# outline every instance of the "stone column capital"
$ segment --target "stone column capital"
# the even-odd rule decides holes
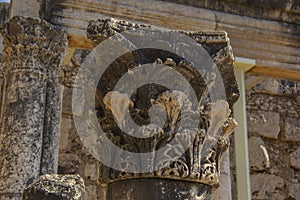
[[[110,154],[110,166],[101,165],[100,169],[101,175],[99,179],[101,183],[115,189],[121,180],[128,184],[139,185],[135,179],[154,179],[148,184],[160,184],[165,181],[173,189],[178,182],[191,182],[204,188],[207,193],[197,190],[206,200],[209,188],[218,186],[219,182],[221,156],[229,146],[229,136],[237,124],[231,114],[231,107],[239,96],[233,65],[234,58],[227,33],[222,31],[183,31],[169,30],[112,19],[91,20],[87,29],[87,35],[95,47],[95,53],[106,50],[105,39],[116,36],[115,45],[126,43],[129,47],[128,51],[117,58],[106,68],[98,85],[96,96],[99,113],[97,117],[102,129],[111,142],[121,150],[111,150],[115,153]],[[130,78],[116,89],[118,82],[127,74]],[[101,66],[101,61],[94,53],[96,63],[92,71],[97,71],[95,67]],[[126,94],[118,91],[129,91],[134,88],[134,93]],[[189,190],[189,199],[197,199]],[[168,70],[177,72],[170,76]],[[177,158],[176,150],[182,152]],[[193,100],[192,94],[195,94],[197,101]],[[141,168],[149,170],[141,172]],[[176,73],[181,73],[182,79]],[[183,144],[189,143],[188,148]],[[102,151],[109,152],[109,148]],[[118,198],[112,195],[111,199]],[[84,119],[89,117],[80,116]],[[85,142],[86,145],[94,146]],[[105,55],[100,58],[105,59]],[[147,79],[147,83],[142,81]],[[138,124],[138,128],[133,124]],[[158,196],[161,191],[157,191]],[[129,111],[130,115],[126,115]]]
[[[63,59],[59,59],[66,54],[67,38],[66,33],[49,23],[38,18],[15,16],[7,23],[5,25],[2,31],[3,39],[5,46],[4,52],[9,61],[6,65],[7,69],[9,64],[9,71],[18,70],[23,70],[30,71],[46,75],[53,78],[60,75],[60,67],[63,63]]]

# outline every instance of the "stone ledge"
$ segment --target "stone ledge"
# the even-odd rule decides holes
[[[241,15],[271,20],[282,21],[290,23],[295,23],[299,24],[300,18],[299,14],[300,12],[300,5],[299,1],[295,0],[290,1],[262,0],[254,0],[250,1],[246,0],[229,0],[225,1],[217,0],[202,1],[182,0],[164,0],[167,1],[197,7],[209,9]]]
[[[265,20],[242,16],[199,8],[181,5],[163,1],[152,1],[148,0],[144,1],[129,0],[125,1],[117,0],[113,2],[106,0],[97,1],[91,0],[87,3],[80,0],[66,0],[68,1],[58,2],[53,5],[53,10],[51,22],[64,28],[69,34],[85,36],[85,31],[89,20],[97,18],[105,18],[107,16],[131,20],[138,22],[146,23],[157,26],[180,30],[191,30],[196,31],[209,29],[212,30],[223,30],[227,31],[231,39],[233,48],[236,56],[256,59],[257,66],[269,66],[299,71],[298,66],[300,63],[298,59],[300,55],[298,50],[300,38],[297,32],[300,28],[296,25],[275,21]]]

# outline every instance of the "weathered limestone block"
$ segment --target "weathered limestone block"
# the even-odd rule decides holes
[[[271,199],[284,199],[284,194],[283,196],[282,191],[284,188],[285,184],[284,179],[280,177],[275,175],[265,174],[255,174],[250,176],[251,186],[252,199],[258,200]]]
[[[99,82],[96,93],[95,104],[97,116],[101,126],[107,136],[113,144],[126,151],[140,154],[140,158],[132,163],[137,170],[142,164],[152,169],[154,165],[165,166],[159,169],[148,172],[131,171],[130,165],[132,164],[120,155],[116,154],[109,159],[119,170],[101,164],[99,182],[104,185],[108,185],[107,199],[209,199],[212,187],[218,186],[219,182],[221,156],[225,152],[229,145],[228,137],[232,132],[237,123],[230,115],[230,108],[238,97],[238,91],[234,73],[232,52],[227,35],[223,32],[183,32],[177,32],[201,44],[213,64],[201,74],[197,71],[195,66],[176,54],[158,49],[143,49],[129,52],[118,58],[106,69]],[[145,85],[139,88],[130,96],[113,90],[116,83],[125,73],[134,70],[134,68],[144,64],[169,66],[174,69],[187,79],[202,103],[196,111],[192,110],[193,103],[184,95],[185,88],[173,91],[160,85],[154,84]],[[139,29],[150,30],[148,25],[140,25],[112,19],[91,21],[87,30],[87,34],[95,46],[110,36],[126,31],[131,31]],[[196,135],[192,143],[180,158],[166,165],[163,156],[173,157],[170,152],[156,153],[156,150],[168,145],[179,136],[183,136],[184,140],[188,140],[192,135]],[[225,99],[218,98],[211,102],[206,91],[210,90],[214,93],[222,93],[220,85],[216,85],[214,68],[220,73],[225,90],[223,91]],[[139,130],[129,128],[130,135],[125,134],[122,130],[130,119],[140,126]],[[95,151],[93,141],[95,137],[84,139],[85,146],[89,146],[91,151]],[[80,116],[83,121],[87,119],[89,111],[76,110],[76,116]],[[142,155],[147,152],[153,152],[154,157],[144,162]],[[132,82],[140,77],[135,72],[131,72],[132,76]],[[182,141],[178,140],[176,148],[180,151]],[[128,109],[132,119],[127,118],[124,113]],[[120,109],[114,109],[112,104],[121,104]],[[166,74],[158,72],[154,77],[162,77]],[[192,122],[199,120],[197,127],[193,127]],[[87,121],[88,126],[94,126],[95,122]],[[145,41],[158,39],[153,35]],[[165,111],[165,116],[158,114],[161,109]],[[134,33],[127,32],[131,37],[135,37]],[[88,79],[88,83],[92,85],[93,80]],[[150,128],[160,126],[164,128],[151,129]],[[90,102],[89,98],[80,101]],[[137,136],[150,136],[142,139]],[[90,74],[94,75],[95,71],[91,70]],[[204,78],[211,81],[205,83]],[[128,87],[125,83],[122,87]],[[159,124],[162,120],[165,124]],[[208,63],[201,63],[202,66]],[[153,29],[160,30],[152,26]]]
[[[291,183],[293,184],[289,184],[288,187],[288,197],[293,199],[294,200],[300,200],[300,194],[299,196],[300,187],[300,183]]]
[[[81,164],[82,163],[80,158],[77,154],[71,153],[63,153],[65,154],[60,154],[59,164],[60,168],[59,173],[68,174],[76,173],[79,169]]]
[[[98,180],[99,176],[99,165],[97,161],[95,162],[87,162],[85,165],[84,172],[84,176],[88,179],[94,181]]]
[[[250,137],[248,141],[249,157],[249,161],[250,169],[253,170],[263,170],[270,167],[270,163],[269,156],[267,151],[263,140],[259,137]]]
[[[64,151],[68,150],[68,142],[70,142],[69,139],[69,132],[71,131],[72,127],[72,118],[68,116],[63,116],[61,120],[61,129],[59,143],[59,151],[62,152],[66,152]]]
[[[300,89],[299,91],[299,86],[296,85],[300,84],[296,81],[280,80],[271,78],[267,78],[255,86],[254,89],[256,92],[260,92],[269,94],[280,95],[295,95],[293,96],[299,95]]]
[[[58,155],[58,146],[60,119],[60,107],[61,101],[60,78],[61,68],[67,45],[67,38],[65,33],[57,29],[50,24],[37,18],[19,17],[14,17],[6,24],[2,33],[4,39],[5,49],[5,65],[4,72],[5,82],[2,113],[2,117],[0,133],[0,195],[13,195],[20,196],[25,188],[42,174],[49,173],[56,173],[57,169]]]
[[[234,0],[226,1],[218,0],[206,1],[179,0],[166,0],[166,1],[188,5],[196,7],[205,8],[222,12],[233,13],[237,15],[241,15],[245,16],[254,17],[262,19],[275,20],[279,20],[297,24],[299,24],[299,16],[295,13],[299,13],[300,5],[299,1],[295,0],[284,1],[268,0]]]
[[[85,195],[85,200],[92,200],[101,199],[105,199],[105,197],[99,198],[98,199],[97,190],[97,185],[87,185],[86,183],[85,188],[86,188],[85,192],[86,190]]]
[[[290,154],[290,166],[292,166],[294,168],[299,170],[300,168],[300,148],[298,148],[298,149]]]
[[[42,18],[41,15],[43,12],[45,8],[43,8],[43,3],[44,5],[47,1],[26,0],[25,0],[14,0],[16,1],[11,1],[11,7],[12,5],[11,14],[12,17],[17,16],[24,16],[33,17]]]
[[[42,176],[36,181],[32,184],[28,186],[23,193],[23,200],[43,200],[41,199],[48,200],[84,200],[85,191],[85,187],[83,179],[78,175],[49,175],[47,174]]]
[[[260,135],[264,137],[270,138],[277,139],[280,131],[279,121],[280,117],[278,113],[272,112],[261,112],[249,111],[248,110],[247,115],[248,121],[247,119],[248,131],[251,132],[257,133]]]
[[[284,135],[284,140],[298,142],[300,141],[300,120],[296,118],[288,118],[285,120]]]

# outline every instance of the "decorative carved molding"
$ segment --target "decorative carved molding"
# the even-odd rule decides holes
[[[122,155],[116,155],[114,162],[120,166],[124,166],[123,171],[118,171],[113,169],[105,170],[106,166],[102,165],[102,173],[100,179],[102,183],[107,183],[120,180],[135,178],[160,178],[184,180],[202,183],[215,187],[218,183],[219,171],[219,162],[222,155],[229,146],[229,141],[228,136],[232,133],[236,123],[234,119],[229,117],[230,111],[227,102],[221,101],[215,103],[219,109],[214,113],[210,110],[211,104],[206,104],[205,108],[200,111],[201,120],[199,129],[190,130],[188,124],[190,120],[197,116],[190,108],[184,108],[180,109],[177,99],[170,100],[172,98],[167,90],[155,100],[155,104],[160,104],[167,113],[167,122],[163,128],[156,128],[158,124],[151,124],[154,129],[149,129],[145,126],[141,126],[140,131],[130,134],[132,135],[141,136],[153,135],[152,130],[156,133],[149,139],[144,140],[139,138],[133,138],[125,134],[116,135],[108,131],[108,137],[116,145],[125,150],[138,153],[147,152],[153,152],[166,145],[172,140],[174,140],[176,134],[182,134],[188,137],[195,134],[194,143],[181,158],[170,164],[170,165],[152,173],[138,174],[126,173],[129,169],[126,168],[127,160],[118,160]],[[218,124],[221,127],[213,127],[215,132],[209,133],[212,127],[208,124],[214,125],[212,118],[220,120]],[[162,167],[166,164],[160,159],[160,155],[154,155],[155,159],[151,161],[152,163],[161,162]],[[174,131],[179,122],[185,124],[183,129]],[[136,115],[141,112],[138,108],[131,112]],[[181,140],[174,143],[180,144]],[[177,149],[182,147],[179,144]],[[118,118],[117,114],[113,117]],[[142,164],[137,162],[136,165]],[[114,121],[110,117],[109,120]],[[137,119],[137,116],[132,117]]]
[[[109,19],[103,19],[91,20],[87,28],[87,37],[91,40],[96,44],[98,44],[105,39],[116,34],[116,33],[120,33],[126,31],[131,31],[141,27],[151,27],[150,25],[140,24],[131,23],[124,20],[118,20],[111,18],[107,18]]]
[[[214,102],[210,102],[210,98],[207,92],[208,88],[219,91],[213,78],[217,75],[208,70],[202,70],[203,74],[199,74],[194,65],[172,53],[168,53],[157,50],[142,50],[138,52],[129,52],[119,58],[111,64],[101,78],[96,95],[96,110],[101,127],[111,141],[120,148],[126,151],[137,153],[154,152],[153,159],[147,163],[150,167],[154,165],[163,166],[160,170],[147,173],[128,173],[128,163],[130,158],[121,161],[122,155],[115,155],[111,162],[123,170],[118,171],[101,164],[101,175],[99,179],[103,185],[116,181],[139,178],[157,178],[192,181],[212,186],[218,186],[219,168],[220,158],[229,145],[228,136],[232,133],[236,123],[230,115],[230,107],[238,99],[238,90],[234,75],[232,52],[226,32],[180,32],[189,36],[202,45],[214,61],[222,77],[226,89],[227,101],[219,99]],[[201,103],[198,109],[192,109],[192,103],[187,99],[182,91],[170,91],[162,86],[152,84],[140,88],[130,97],[112,89],[120,77],[125,73],[146,62],[148,64],[163,64],[174,69],[182,75],[189,81]],[[148,25],[136,25],[112,19],[90,21],[87,31],[88,37],[93,41],[95,46],[102,41],[111,36],[124,30],[131,30],[142,27],[147,29]],[[193,135],[192,144],[180,158],[169,164],[155,151],[170,144],[170,140],[177,144],[172,148],[182,148],[180,140],[176,141],[179,134],[188,142]],[[129,124],[130,119],[140,126],[138,130],[134,129],[129,134],[122,131],[125,124]],[[122,104],[119,111],[111,107],[113,103]],[[144,164],[137,161],[129,166],[135,165],[137,169]],[[198,128],[190,125],[193,120],[199,121]],[[173,155],[168,152],[164,152],[164,158],[172,158]],[[124,110],[128,110],[132,119],[126,118]],[[202,77],[211,81],[205,84]],[[162,73],[156,76],[164,76]],[[166,112],[163,116],[161,111]],[[162,121],[166,123],[160,125]],[[148,138],[138,137],[143,136]]]
[[[178,31],[181,33],[186,35],[190,37],[200,44],[208,53],[212,58],[216,64],[219,71],[222,76],[223,80],[226,90],[227,99],[230,106],[238,99],[239,95],[238,87],[236,82],[231,80],[235,80],[235,69],[231,66],[233,66],[234,58],[233,53],[227,33],[223,31]],[[118,20],[112,18],[108,19],[103,19],[91,20],[87,28],[87,36],[93,43],[94,47],[101,42],[109,37],[121,32],[126,31],[132,31],[137,29],[140,27],[147,28],[151,28],[151,26],[146,24],[136,24],[127,22],[123,20]],[[171,65],[178,65],[176,69],[179,70],[182,68],[187,68],[185,69],[194,68],[190,64],[183,60],[181,62],[175,63],[173,62],[164,64]],[[160,28],[152,26],[152,28]],[[200,79],[202,77],[196,76]],[[185,73],[182,70],[181,73]]]

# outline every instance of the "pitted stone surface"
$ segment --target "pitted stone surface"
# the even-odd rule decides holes
[[[284,139],[288,141],[300,142],[300,119],[296,118],[288,118],[285,120],[284,135]]]
[[[284,1],[272,0],[232,0],[228,1],[214,0],[195,1],[189,0],[166,0],[166,1],[188,5],[197,7],[210,9],[228,13],[233,13],[237,15],[242,15],[257,18],[261,18],[271,20],[281,21],[286,22],[299,24],[299,19],[300,19],[298,14],[300,10],[300,5],[299,1],[295,0]]]
[[[122,155],[115,155],[111,160],[115,166],[124,167],[120,171],[108,167],[101,164],[99,182],[104,185],[108,185],[108,199],[136,199],[141,196],[137,193],[132,192],[131,188],[135,189],[141,186],[141,190],[145,193],[145,188],[156,187],[157,183],[162,182],[166,185],[166,191],[160,189],[152,195],[141,194],[144,199],[157,199],[161,198],[170,199],[209,199],[208,193],[212,186],[217,186],[220,172],[220,158],[229,146],[229,136],[236,125],[235,120],[231,118],[230,111],[232,105],[237,99],[239,94],[234,74],[233,62],[234,58],[227,34],[221,31],[193,32],[180,31],[179,33],[187,35],[202,46],[215,65],[199,73],[194,65],[174,53],[156,49],[142,49],[138,51],[129,52],[116,59],[105,71],[97,88],[95,105],[98,119],[102,128],[112,142],[123,150],[136,153],[155,152],[154,160],[148,160],[150,168],[156,162],[162,165],[166,160],[160,160],[160,155],[156,155],[156,150],[168,144],[171,140],[176,139],[175,135],[186,135],[186,139],[196,132],[195,140],[189,149],[177,160],[156,171],[152,171],[145,173],[129,173],[128,161],[136,167],[146,163],[139,163],[138,159],[131,162],[129,158],[121,159]],[[189,102],[176,89],[176,99],[169,90],[161,86],[149,84],[140,88],[131,96],[116,91],[112,91],[117,81],[127,72],[132,71],[136,67],[144,64],[154,65],[161,64],[171,67],[183,75],[191,84],[197,96],[203,102],[198,111],[192,111],[189,106],[180,109],[178,102]],[[141,29],[146,30],[153,29],[161,30],[158,28],[145,25],[139,25],[115,19],[101,19],[91,21],[87,29],[87,35],[95,47],[101,42],[109,37],[127,30]],[[145,125],[150,123],[149,117],[151,105],[161,108],[166,112],[166,123],[162,124],[163,128],[153,130],[147,129]],[[140,125],[140,129],[130,134],[141,135],[154,135],[145,139],[136,138],[126,134],[118,128],[128,122],[122,111],[128,109],[136,124]],[[214,68],[220,72],[227,96],[226,100],[217,99],[211,103],[206,95],[207,87],[216,93],[222,92],[214,79]],[[201,117],[198,130],[189,128],[190,121],[196,120],[192,117],[198,117],[195,112],[199,112]],[[116,101],[121,102],[123,106],[118,110],[112,109],[111,95],[118,96]],[[153,115],[157,118],[150,122],[162,122],[163,116]],[[201,76],[207,76],[210,82],[206,84]],[[184,129],[178,126],[180,120],[184,121]],[[199,187],[187,189],[188,184]],[[178,182],[178,189],[173,187],[174,182]],[[154,36],[149,36],[149,41],[153,40]],[[127,32],[132,38],[136,35]],[[163,153],[170,157],[169,152]],[[145,184],[150,181],[154,184]],[[162,73],[156,76],[164,76]],[[164,32],[168,30],[160,29]],[[174,193],[174,189],[179,192]]]
[[[252,199],[262,200],[267,199],[283,199],[284,197],[282,193],[282,191],[284,188],[285,184],[284,179],[280,177],[275,175],[265,174],[256,174],[250,176],[251,186]]]
[[[256,170],[262,170],[266,169],[267,165],[269,165],[269,157],[267,152],[268,151],[264,152],[265,146],[265,144],[263,140],[259,137],[250,137],[248,141],[249,157],[249,161],[250,169],[255,171]]]
[[[291,183],[293,184],[289,184],[288,187],[288,197],[293,199],[294,200],[300,200],[300,194],[299,196],[300,188],[300,183]]]
[[[279,114],[274,112],[259,112],[249,111],[247,112],[248,124],[248,131],[257,133],[262,136],[269,138],[277,139],[280,131],[279,120]]]
[[[25,190],[23,194],[23,200],[84,200],[85,191],[85,187],[83,179],[78,175],[49,175],[47,174],[40,177],[37,181],[30,185]]]
[[[6,195],[19,196],[26,187],[42,174],[47,173],[54,173],[57,171],[58,153],[58,145],[60,118],[60,79],[61,67],[66,50],[67,44],[67,38],[65,33],[47,22],[37,18],[21,17],[14,17],[5,26],[2,32],[4,40],[5,47],[4,51],[6,64],[4,70],[5,83],[4,94],[1,113],[2,119],[0,133],[0,199],[2,194]]]
[[[290,165],[294,168],[300,170],[300,148],[298,148],[298,149],[290,154]]]
[[[236,102],[239,96],[239,92],[237,84],[235,80],[235,71],[233,67],[232,68],[234,59],[233,53],[227,33],[223,31],[177,31],[190,37],[202,46],[207,52],[215,62],[220,73],[226,89],[227,100],[231,109],[234,102]],[[140,28],[147,29],[147,28],[160,29],[157,27],[152,27],[146,24],[138,24],[127,22],[127,21],[110,18],[111,19],[105,19],[91,20],[87,28],[87,37],[92,41],[94,46],[96,46],[101,42],[109,37],[121,32],[126,31],[132,31],[136,30]],[[179,67],[183,67],[188,63],[181,63],[182,66],[180,66],[180,62],[176,63]],[[163,59],[158,57],[159,53],[156,52],[157,57],[153,59]],[[198,81],[202,79],[201,77],[197,77]],[[151,58],[153,63],[156,61]],[[168,31],[167,29],[161,30],[164,31]],[[176,58],[169,57],[174,60]]]

